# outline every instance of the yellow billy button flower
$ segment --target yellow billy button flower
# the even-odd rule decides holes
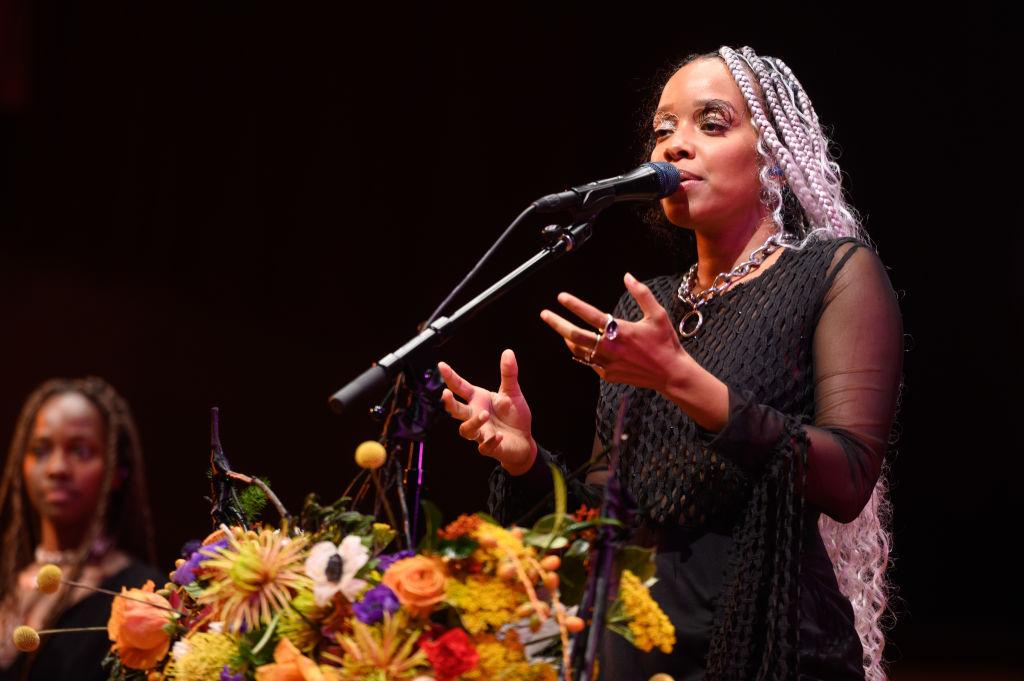
[[[22,652],[31,652],[37,650],[40,644],[40,637],[37,631],[31,627],[23,625],[17,627],[13,633],[12,640],[18,650]]]
[[[363,442],[356,448],[355,455],[355,461],[361,468],[370,469],[376,469],[381,467],[385,462],[387,457],[385,448],[378,442],[373,440]]]
[[[16,628],[12,634],[12,640],[18,650],[22,652],[32,652],[38,649],[40,645],[41,636],[46,635],[87,632],[107,631],[107,627],[99,626],[66,628],[45,630],[37,630],[27,625],[23,625]]]
[[[41,568],[37,574],[36,579],[38,589],[41,593],[48,594],[53,594],[59,589],[62,578],[62,571],[56,564],[46,564]]]

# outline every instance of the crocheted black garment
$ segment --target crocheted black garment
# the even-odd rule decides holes
[[[729,423],[719,434],[708,433],[668,400],[654,391],[602,382],[597,413],[597,437],[609,443],[620,403],[626,402],[623,430],[628,436],[619,473],[626,488],[640,506],[645,525],[659,531],[725,529],[734,541],[717,598],[705,661],[706,679],[795,679],[801,646],[796,604],[801,603],[801,553],[805,536],[829,564],[815,526],[819,510],[841,520],[853,520],[871,495],[887,445],[902,367],[902,333],[897,304],[883,267],[872,250],[851,239],[814,241],[798,251],[788,249],[758,277],[737,285],[704,306],[704,326],[694,338],[682,340],[686,352],[729,387]],[[564,467],[558,457],[543,449],[532,470],[514,479],[498,468],[491,477],[491,512],[502,522],[514,521],[551,488],[546,462]],[[690,309],[675,296],[682,274],[646,282],[676,322]],[[571,481],[574,503],[600,504],[600,488]],[[625,293],[613,313],[618,319],[639,320],[643,315],[632,297]],[[862,677],[857,636],[850,630],[846,669]],[[795,490],[804,490],[819,503],[809,507]],[[819,321],[828,306],[830,319],[819,329]],[[852,631],[852,611],[845,600],[849,627]],[[830,588],[842,602],[832,574]],[[815,453],[808,467],[809,446]]]

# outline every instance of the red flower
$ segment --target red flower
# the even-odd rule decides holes
[[[477,515],[467,515],[463,514],[445,528],[437,530],[438,537],[443,540],[454,541],[464,536],[471,536],[483,522]]]
[[[420,647],[425,651],[433,669],[438,681],[448,681],[474,668],[478,663],[479,655],[463,629],[455,627],[434,640],[420,642]]]

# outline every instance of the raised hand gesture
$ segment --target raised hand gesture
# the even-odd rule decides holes
[[[681,367],[689,367],[694,362],[684,350],[668,313],[647,286],[628,274],[624,278],[627,289],[636,301],[643,313],[643,318],[636,322],[612,319],[611,315],[568,293],[559,294],[558,301],[597,331],[583,329],[550,310],[542,310],[541,318],[562,336],[571,353],[582,363],[587,364],[604,380],[667,392],[674,377],[681,374]],[[614,336],[607,331],[614,325]]]
[[[459,428],[460,435],[466,439],[476,442],[479,453],[496,459],[512,475],[524,474],[533,464],[537,451],[537,446],[531,434],[532,414],[518,383],[518,367],[513,350],[503,351],[500,362],[500,386],[496,393],[470,383],[457,374],[448,364],[441,362],[437,366],[448,388],[442,392],[442,401],[447,412],[462,423]],[[456,401],[456,395],[466,402]]]

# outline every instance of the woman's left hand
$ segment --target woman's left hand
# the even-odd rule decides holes
[[[682,347],[669,315],[647,286],[626,273],[624,280],[628,291],[637,302],[644,316],[638,323],[616,319],[617,333],[614,339],[605,337],[598,339],[597,332],[579,327],[549,310],[542,310],[541,318],[562,336],[571,353],[578,359],[585,362],[589,360],[593,369],[603,380],[666,392],[671,384],[679,379],[694,362]],[[604,329],[610,315],[568,293],[560,293],[557,300],[594,329]]]

